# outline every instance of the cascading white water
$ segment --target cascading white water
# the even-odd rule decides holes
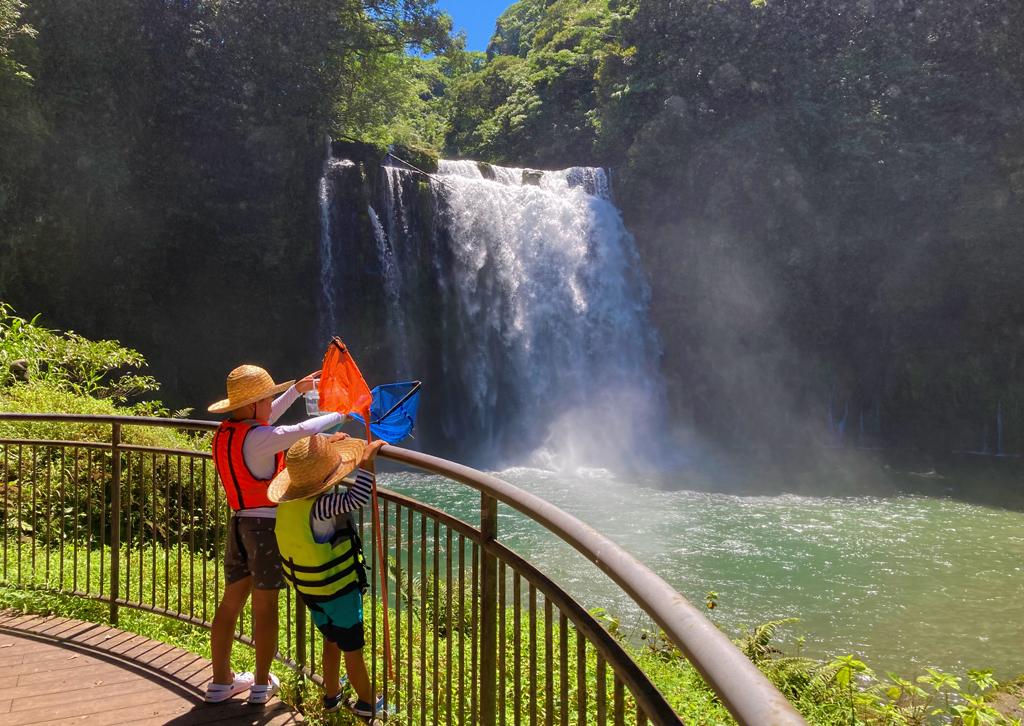
[[[334,194],[333,171],[355,165],[350,160],[333,158],[328,140],[326,157],[318,187],[318,201],[320,213],[320,299],[320,340],[329,340],[337,329],[336,277],[334,244],[331,221],[331,210]]]
[[[434,183],[445,207],[447,282],[442,291],[448,314],[444,339],[449,347],[444,359],[449,372],[459,370],[459,382],[465,389],[460,418],[498,448],[509,449],[508,433],[529,427],[546,431],[545,443],[535,452],[534,463],[563,467],[622,464],[625,457],[656,435],[663,420],[657,341],[646,318],[647,294],[634,241],[609,197],[607,178],[602,169],[577,168],[526,175],[538,184],[524,183],[524,170],[490,166],[487,179],[476,161],[442,161]]]
[[[329,169],[333,159],[328,156],[318,185],[318,198],[320,213],[320,255],[321,265],[320,276],[321,298],[320,313],[321,339],[327,338],[336,327],[336,312],[333,287],[334,271],[330,218],[330,214],[333,186],[330,179]]]
[[[408,233],[409,227],[403,200],[402,187],[403,174],[408,173],[402,169],[386,165],[382,168],[384,189],[386,233],[391,240],[403,239]]]
[[[370,221],[377,247],[377,254],[382,276],[382,284],[387,312],[388,324],[393,333],[387,337],[394,340],[399,358],[397,369],[401,377],[409,377],[412,368],[408,348],[408,339],[405,316],[402,312],[403,304],[400,275],[393,247],[381,221],[374,208],[370,206],[368,210]],[[389,221],[394,213],[394,208],[389,206]],[[388,195],[389,200],[393,197]]]

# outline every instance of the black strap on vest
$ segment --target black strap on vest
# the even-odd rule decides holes
[[[364,594],[368,586],[365,561],[362,551],[361,539],[355,529],[339,530],[336,535],[341,534],[347,536],[351,542],[349,551],[325,564],[316,566],[297,565],[291,557],[282,559],[284,563],[283,576],[294,585],[297,593],[301,585],[323,586],[338,581],[355,571],[357,582],[329,595],[315,595],[308,593],[300,593],[303,600],[312,610],[315,603],[328,601],[351,590],[356,585]],[[324,580],[301,580],[296,574],[324,572],[336,566],[349,557],[353,559],[352,565]]]

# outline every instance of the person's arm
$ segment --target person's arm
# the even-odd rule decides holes
[[[285,391],[273,401],[269,421],[270,424],[274,424],[298,398],[301,395],[294,384]]]
[[[312,515],[314,520],[323,523],[330,522],[336,515],[356,510],[366,505],[371,498],[372,474],[364,469],[357,469],[355,476],[355,482],[352,486],[341,493],[331,493],[320,496],[315,503]]]
[[[320,371],[314,371],[298,381],[274,400],[272,404],[271,414],[269,420],[270,424],[274,424],[296,400],[302,394],[312,390],[315,378],[320,374]]]
[[[357,509],[365,505],[370,499],[372,491],[373,475],[371,471],[366,468],[385,444],[383,440],[377,440],[368,444],[365,448],[355,475],[355,484],[348,490],[340,494],[329,494],[323,495],[315,502],[313,510],[314,530],[325,529],[334,516]],[[336,437],[344,437],[344,434],[337,434]]]
[[[243,447],[243,452],[247,461],[268,457],[285,450],[303,438],[316,434],[343,423],[346,416],[336,413],[328,413],[293,425],[281,426],[258,426],[253,428],[246,437]]]

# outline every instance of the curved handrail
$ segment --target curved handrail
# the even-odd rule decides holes
[[[552,504],[494,476],[442,458],[394,446],[385,446],[380,453],[382,457],[460,482],[512,507],[540,524],[571,545],[605,573],[645,611],[699,671],[727,708],[740,723],[762,726],[806,725],[801,715],[742,652],[712,623],[682,595],[642,563],[600,532]],[[0,420],[43,421],[159,426],[182,429],[214,430],[219,424],[211,421],[130,416],[102,416],[79,414],[0,413]]]
[[[546,501],[498,478],[441,458],[392,446],[382,448],[380,455],[461,482],[493,497],[530,517],[570,544],[611,578],[658,624],[701,673],[729,710],[740,722],[768,726],[779,724],[805,724],[804,720],[790,703],[730,640],[668,583],[607,537],[580,520]]]

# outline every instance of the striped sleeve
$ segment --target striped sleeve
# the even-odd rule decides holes
[[[333,519],[336,515],[352,511],[361,508],[370,500],[373,478],[369,471],[362,469],[357,469],[355,476],[355,482],[352,487],[339,494],[329,494],[321,496],[314,504],[313,513],[314,520],[321,522],[327,522]]]

